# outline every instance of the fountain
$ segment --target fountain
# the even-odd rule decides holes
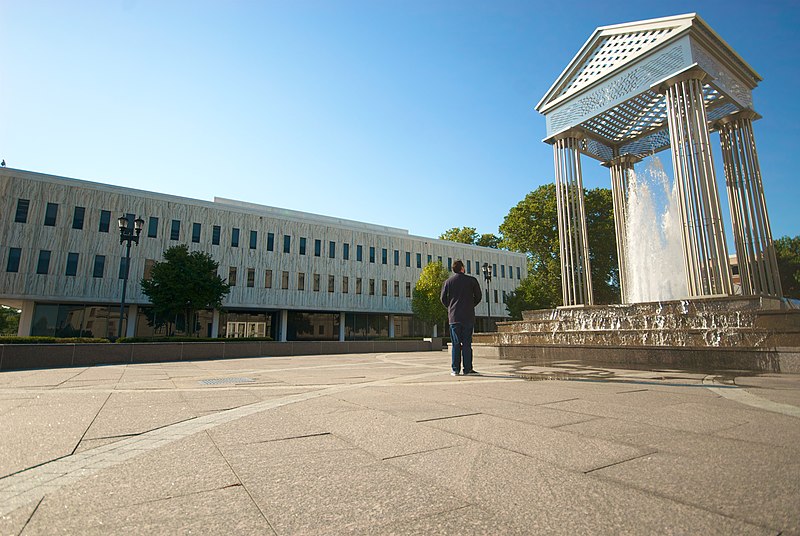
[[[762,79],[698,15],[689,14],[598,28],[535,108],[546,117],[548,143],[553,146],[554,155],[563,305],[554,310],[526,311],[521,321],[498,323],[498,333],[476,334],[474,341],[479,354],[546,361],[577,359],[600,364],[615,363],[713,369],[740,369],[800,372],[800,310],[790,309],[782,295],[752,126],[759,117],[753,110],[752,91]],[[581,156],[593,157],[610,169],[622,295],[621,304],[594,305],[582,181]],[[734,284],[711,151],[711,131],[719,133],[740,280]],[[675,178],[670,181],[655,153],[670,148]],[[650,160],[643,173],[636,174],[633,166],[649,156]]]

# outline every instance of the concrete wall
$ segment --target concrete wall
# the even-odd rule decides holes
[[[365,341],[332,342],[328,341],[290,342],[259,341],[164,343],[78,344],[32,344],[0,345],[0,371],[42,368],[85,366],[104,364],[126,364],[215,359],[229,359],[255,357],[362,353],[383,353],[437,351],[442,349],[442,340],[435,338],[425,340]]]

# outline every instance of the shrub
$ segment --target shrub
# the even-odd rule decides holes
[[[0,344],[77,344],[100,343],[110,343],[109,339],[101,338],[87,338],[75,337],[65,338],[34,336],[22,337],[16,336],[12,336],[8,337],[0,337]]]

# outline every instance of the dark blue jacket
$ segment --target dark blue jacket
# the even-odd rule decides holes
[[[448,310],[448,320],[450,324],[461,323],[474,325],[475,313],[474,315],[475,306],[482,300],[482,292],[478,280],[463,273],[454,273],[451,277],[446,280],[442,287],[440,298],[441,302]]]

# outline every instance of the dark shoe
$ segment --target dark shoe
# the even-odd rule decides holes
[[[464,375],[479,375],[479,372],[475,371],[476,370],[472,370],[470,371],[466,371],[465,370]]]

